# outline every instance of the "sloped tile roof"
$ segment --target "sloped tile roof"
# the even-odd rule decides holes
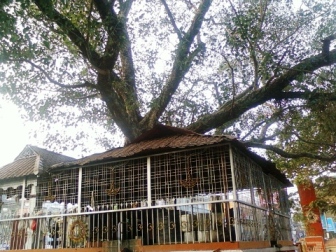
[[[38,156],[33,156],[29,157],[17,160],[0,168],[0,179],[4,179],[22,177],[29,175],[34,174],[34,169],[37,157]]]
[[[121,148],[117,148],[103,153],[93,155],[68,163],[68,165],[84,165],[93,162],[101,161],[109,159],[113,159],[122,158],[132,157],[147,154],[152,154],[166,150],[177,149],[184,149],[190,147],[195,147],[199,146],[212,145],[217,143],[226,142],[230,140],[228,137],[222,136],[204,136],[195,134],[193,135],[178,135],[161,138],[145,141],[133,143]],[[64,162],[63,165],[67,165]],[[60,166],[61,164],[56,165]]]
[[[292,186],[288,180],[275,166],[275,164],[265,159],[250,151],[239,141],[235,137],[226,135],[217,136],[205,135],[201,135],[191,131],[167,126],[158,125],[151,130],[142,135],[131,143],[123,147],[110,150],[103,153],[94,154],[90,156],[70,162],[65,162],[57,164],[50,168],[53,169],[80,166],[111,161],[123,158],[128,158],[159,153],[176,149],[185,149],[195,147],[208,146],[218,144],[232,143],[235,146],[248,156],[262,167],[265,173],[270,173],[276,177],[286,185],[288,186]]]
[[[74,161],[76,159],[63,155],[50,151],[35,146],[27,145],[13,162],[4,166],[0,168],[0,180],[3,179],[22,177],[34,174],[34,168],[35,172],[39,169],[49,168],[51,166],[58,163]],[[40,162],[37,165],[36,162]]]

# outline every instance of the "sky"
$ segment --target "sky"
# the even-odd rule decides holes
[[[41,137],[33,137],[33,134],[31,134],[38,126],[36,123],[28,122],[21,118],[21,113],[17,106],[9,101],[2,100],[0,95],[0,167],[1,167],[14,161],[27,144],[32,145],[42,148],[49,149],[43,145],[43,134],[41,134]],[[76,158],[82,157],[82,154],[75,150],[70,150],[65,153],[60,151],[56,151],[56,152]],[[101,152],[100,148],[98,152]]]
[[[65,151],[61,150],[53,150],[45,146],[44,145],[45,136],[44,132],[37,133],[36,138],[34,133],[38,132],[38,123],[29,122],[21,118],[22,111],[20,112],[19,108],[11,102],[7,100],[3,100],[0,95],[0,167],[10,163],[19,155],[26,145],[32,145],[75,158],[80,158],[84,155],[85,156],[95,153],[99,153],[106,150],[101,146],[96,145],[95,138],[98,134],[96,130],[92,130],[90,136],[85,141],[87,149],[86,153],[82,153],[82,149],[78,148],[69,149]],[[66,128],[67,132],[73,131],[75,135],[76,130],[82,130],[91,126],[83,125],[83,127],[71,128]],[[117,137],[115,141],[120,144],[122,141]],[[60,126],[60,131],[64,130],[64,127]],[[99,132],[99,127],[96,128]]]
[[[23,149],[27,144],[33,144],[29,137],[29,129],[24,123],[20,116],[18,108],[13,104],[9,102],[0,99],[0,167],[1,167],[13,161],[15,158]]]

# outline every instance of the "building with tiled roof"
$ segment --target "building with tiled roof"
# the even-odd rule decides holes
[[[60,160],[46,167],[35,159],[30,160],[30,168],[25,170],[25,175],[38,173],[36,194],[26,196],[35,198],[34,209],[28,208],[19,218],[12,216],[9,222],[0,219],[0,231],[12,250],[31,249],[54,249],[98,252],[103,250],[116,251],[247,251],[251,249],[262,251],[274,251],[274,245],[282,251],[294,251],[291,241],[289,204],[286,187],[292,186],[290,182],[272,163],[253,153],[234,137],[202,135],[183,129],[158,125],[134,141],[123,147],[92,155],[76,160]],[[24,228],[19,228],[19,221],[25,221]],[[30,156],[23,153],[24,157],[29,161]],[[24,209],[23,202],[20,209]]]
[[[74,161],[74,158],[63,155],[34,146],[28,144],[15,159],[13,162],[6,165],[0,168],[0,188],[2,183],[1,181],[16,178],[29,176],[33,175],[37,175],[53,165],[57,164],[57,163]]]
[[[22,215],[23,211],[18,212],[24,204],[29,205],[29,210],[25,208],[24,212],[28,212],[35,208],[35,198],[37,182],[38,177],[44,174],[49,167],[58,163],[74,161],[76,159],[63,155],[34,146],[27,145],[14,160],[14,161],[0,168],[0,205],[2,206],[1,213],[3,215]]]

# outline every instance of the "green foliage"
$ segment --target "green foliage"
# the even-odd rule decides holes
[[[317,178],[314,184],[315,186],[316,193],[318,200],[312,203],[312,207],[316,207],[320,209],[322,213],[323,212],[328,212],[332,214],[336,214],[336,179],[334,176],[328,176],[324,175]]]
[[[239,133],[239,138],[252,146],[264,148],[261,144],[274,145],[285,152],[297,154],[304,152],[314,155],[297,155],[298,159],[282,159],[274,149],[269,154],[290,175],[295,177],[303,167],[308,175],[315,175],[328,168],[334,154],[335,136],[334,115],[335,68],[334,61],[326,64],[318,55],[322,49],[321,40],[335,33],[335,6],[328,1],[305,1],[299,6],[293,1],[234,1],[207,0],[179,1],[149,1],[26,0],[14,1],[8,0],[0,2],[0,92],[26,111],[26,119],[39,122],[45,131],[51,132],[46,141],[55,145],[66,141],[72,145],[84,145],[88,131],[80,129],[76,137],[71,133],[52,131],[53,125],[63,125],[67,128],[79,128],[83,125],[96,129],[104,136],[96,142],[107,147],[114,144],[114,134],[121,131],[127,137],[132,139],[158,122],[188,128],[202,133],[214,130],[218,133]],[[303,64],[299,70],[291,69],[299,64]],[[295,71],[295,76],[288,76]],[[334,45],[332,40],[330,50]]]

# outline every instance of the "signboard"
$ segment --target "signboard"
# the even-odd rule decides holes
[[[323,237],[319,236],[309,236],[304,238],[303,238],[299,241],[301,241],[301,247],[303,252],[307,252],[316,251],[321,252],[325,251],[324,241]]]
[[[329,232],[335,232],[335,227],[334,222],[332,218],[327,218],[327,225],[326,230]]]

